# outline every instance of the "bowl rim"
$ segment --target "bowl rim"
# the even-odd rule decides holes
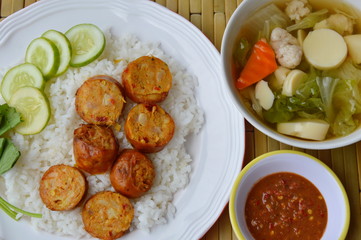
[[[239,99],[239,95],[238,90],[231,84],[235,81],[232,79],[230,80],[227,72],[228,68],[227,60],[229,57],[225,52],[226,47],[231,45],[228,37],[233,30],[230,28],[233,28],[237,21],[238,16],[243,9],[249,7],[250,3],[252,5],[254,1],[250,0],[243,0],[233,13],[230,18],[226,26],[222,39],[221,47],[220,51],[221,55],[221,63],[223,79],[227,91],[231,96],[232,103],[247,121],[254,127],[266,135],[278,141],[288,145],[300,148],[307,149],[321,150],[324,149],[333,149],[350,145],[355,143],[361,140],[360,134],[361,130],[361,126],[348,135],[344,136],[327,139],[319,141],[315,140],[309,140],[283,134],[268,126],[254,115],[247,107],[243,105]],[[361,10],[361,4],[356,0],[342,0],[353,7],[355,5],[360,6],[360,12]],[[258,0],[264,4],[260,6],[265,6],[271,2],[267,0]]]
[[[348,198],[347,194],[343,185],[337,176],[333,171],[333,170],[320,160],[306,153],[301,152],[293,150],[275,150],[261,155],[250,161],[241,171],[237,177],[232,187],[230,196],[229,207],[229,214],[232,228],[238,239],[242,240],[246,240],[238,224],[235,209],[235,198],[236,200],[238,186],[245,175],[251,168],[255,167],[257,163],[271,156],[282,154],[291,154],[300,155],[308,158],[314,161],[322,167],[329,172],[336,182],[342,194],[345,206],[345,220],[344,224],[343,229],[339,238],[340,239],[345,239],[348,232],[350,221],[350,207]]]

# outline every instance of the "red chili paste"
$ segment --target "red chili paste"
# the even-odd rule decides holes
[[[327,222],[327,207],[324,199],[319,191],[310,181],[299,175],[287,172],[279,172],[265,177],[255,184],[248,195],[245,208],[245,214],[247,225],[251,233],[256,240],[289,239],[316,240],[321,238],[325,230]]]

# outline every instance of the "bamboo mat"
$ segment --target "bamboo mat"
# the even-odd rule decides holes
[[[361,240],[361,196],[360,192],[361,180],[361,142],[342,148],[330,150],[311,150],[297,149],[281,143],[266,136],[254,128],[246,122],[246,142],[245,163],[262,154],[271,151],[281,149],[292,149],[308,153],[320,159],[333,169],[342,182],[347,192],[349,198],[351,211],[351,217],[350,226],[347,239],[354,240]],[[159,4],[162,5],[179,14],[191,22],[201,30],[212,42],[219,51],[225,26],[233,12],[242,0],[153,0]],[[229,219],[228,208],[228,204],[216,223],[210,229],[201,240],[235,240],[237,239],[232,230]],[[35,0],[0,0],[0,19],[5,18],[11,14],[37,1]]]

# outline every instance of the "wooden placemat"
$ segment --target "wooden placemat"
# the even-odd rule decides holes
[[[354,240],[361,240],[361,204],[360,200],[361,172],[361,142],[346,147],[329,150],[306,150],[292,147],[281,143],[266,136],[246,122],[246,141],[245,164],[254,158],[264,153],[275,150],[284,149],[292,149],[304,152],[317,157],[333,169],[345,187],[349,199],[351,211],[351,217],[350,226],[347,239]],[[159,4],[162,5],[179,14],[191,22],[201,30],[219,50],[226,24],[233,12],[243,0],[153,0]],[[210,229],[201,240],[235,240],[237,239],[232,230],[229,219],[228,207],[227,205],[218,220]],[[0,0],[0,20],[21,9],[37,1],[35,0]]]

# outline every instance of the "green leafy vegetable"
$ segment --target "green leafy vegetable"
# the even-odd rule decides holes
[[[263,112],[263,116],[265,120],[271,123],[287,122],[288,121],[292,119],[295,115],[294,111],[293,111],[289,108],[290,104],[288,100],[290,98],[283,95],[279,94],[275,96],[275,100],[272,107],[268,110]]]
[[[5,139],[5,144],[4,142],[5,147],[1,155],[0,160],[0,175],[1,175],[11,169],[14,165],[20,156],[20,153],[15,146],[9,139]]]
[[[283,29],[287,27],[290,23],[289,19],[285,15],[277,13],[277,14],[270,16],[271,17],[267,20],[265,20],[263,28],[259,33],[258,38],[258,40],[265,38],[268,42],[270,39],[270,37],[273,30],[274,29],[278,27]]]
[[[286,28],[287,31],[289,32],[301,29],[306,29],[314,27],[314,25],[322,20],[327,18],[328,10],[326,9],[321,9],[321,10],[314,12],[311,13],[304,18],[300,21]]]
[[[319,88],[316,81],[317,78],[320,74],[320,72],[314,68],[311,68],[307,77],[307,78],[300,86],[296,91],[295,96],[302,99],[305,99],[313,97],[318,98],[319,96]]]
[[[322,76],[330,76],[334,78],[345,79],[353,79],[357,80],[357,79],[361,80],[361,69],[354,65],[354,64],[351,59],[352,58],[347,58],[344,62],[339,68],[325,71],[323,72]]]
[[[281,94],[277,94],[272,108],[267,111],[263,111],[263,115],[266,120],[271,123],[276,123],[285,122],[289,121],[297,116],[302,118],[313,119],[324,119],[325,117],[324,103],[322,101],[319,87],[316,80],[318,76],[319,72],[315,69],[311,69],[311,71],[308,75],[307,79],[303,82],[297,90],[294,96],[288,97]]]
[[[329,77],[322,77],[324,78],[317,77],[316,80],[318,86],[320,90],[320,94],[324,107],[325,112],[329,122],[332,122],[334,118],[333,102],[333,98],[334,92],[336,86],[339,81],[339,79],[337,79]]]
[[[266,120],[271,123],[276,123],[285,122],[289,121],[297,116],[302,118],[313,119],[324,119],[325,117],[322,100],[319,98],[312,97],[307,99],[299,98],[295,96],[289,97],[280,94],[276,96],[273,107],[267,111],[263,111],[263,115]]]
[[[0,125],[0,136],[1,136],[8,131],[13,128],[22,121],[21,120],[20,113],[16,112],[15,108],[10,107],[6,104],[2,104],[4,105],[0,105],[0,114],[1,118]]]
[[[5,146],[6,140],[5,138],[0,138],[0,157],[3,151]]]
[[[41,218],[42,216],[41,214],[33,213],[25,211],[14,206],[6,201],[2,198],[0,196],[0,209],[1,209],[9,216],[13,219],[17,221],[21,218],[22,214],[32,217]]]
[[[244,32],[247,32],[247,35],[252,36],[256,36],[261,32],[270,32],[272,27],[278,26],[284,28],[290,24],[290,20],[286,14],[274,4],[270,4],[263,8],[258,11],[249,18],[248,18],[246,23],[245,25]],[[265,26],[266,21],[269,21],[267,27],[267,25]],[[260,39],[253,39],[255,42]]]
[[[359,121],[355,118],[353,116],[361,113],[361,97],[358,86],[359,80],[341,80],[336,87],[333,98],[333,100],[337,114],[336,114],[334,122],[331,127],[333,134],[337,136],[343,136],[348,134],[355,130],[359,125]]]
[[[361,96],[359,90],[360,83],[361,79],[361,70],[355,66],[350,58],[347,58],[343,64],[337,69],[324,71],[322,74],[324,76],[329,76],[340,79],[334,90],[333,99],[332,99],[334,107],[334,117],[333,122],[331,126],[331,132],[336,136],[343,136],[348,134],[355,130],[359,125],[359,120],[355,116],[361,113]]]

